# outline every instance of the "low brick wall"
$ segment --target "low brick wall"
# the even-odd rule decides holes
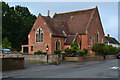
[[[63,59],[63,56],[61,55],[56,55],[52,54],[46,55],[29,55],[15,54],[3,54],[5,55],[1,55],[0,57],[5,58],[11,58],[9,57],[13,58],[17,58],[24,57],[24,60],[27,61],[41,61],[45,63],[55,64],[59,64]],[[64,57],[64,60],[67,61],[93,61],[100,60],[104,60],[104,56],[103,58],[103,56],[89,56],[85,57]],[[115,59],[116,57],[116,55],[106,55],[105,59],[106,58],[107,59]]]
[[[79,57],[80,59],[80,61],[92,61],[103,60],[103,57],[101,56],[90,56],[86,57]]]
[[[106,57],[104,58],[109,59],[116,59],[116,55],[106,55]]]
[[[91,61],[104,60],[104,57],[102,56],[88,56],[84,57],[65,57],[64,60],[67,61]],[[116,56],[114,55],[106,55],[105,59],[107,60],[110,59],[116,59]]]
[[[56,55],[52,54],[46,55],[36,55],[28,54],[30,55],[16,54],[2,54],[1,56],[0,54],[0,58],[17,58],[24,57],[24,60],[27,61],[41,61],[45,63],[55,64],[59,64],[62,60],[62,55]]]
[[[25,61],[41,61],[45,63],[55,64],[59,64],[62,60],[62,56],[56,55],[50,54],[52,55],[48,54],[50,55],[23,55],[25,59]]]
[[[67,61],[80,61],[80,57],[64,57],[64,60]]]
[[[11,54],[8,53],[4,54],[0,54],[0,58],[8,58],[13,57],[11,58],[21,57],[25,57],[21,54]]]
[[[2,60],[2,71],[15,70],[19,69],[23,69],[24,67],[24,58],[22,57],[20,58],[1,58]]]
[[[45,55],[23,55],[25,59],[25,61],[41,61],[46,62],[47,58],[47,56]]]

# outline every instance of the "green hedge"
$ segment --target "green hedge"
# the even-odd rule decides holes
[[[36,52],[34,52],[35,55],[39,55],[43,53],[43,52],[39,50]]]
[[[61,54],[61,50],[56,50],[55,49],[54,54]]]
[[[96,53],[94,54],[98,56],[111,55],[116,55],[118,53],[119,49],[110,45],[106,45],[101,43],[97,43],[93,45],[92,50],[92,51]]]

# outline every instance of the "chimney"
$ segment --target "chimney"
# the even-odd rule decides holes
[[[107,34],[107,37],[110,37],[110,34]]]
[[[50,10],[48,10],[48,15],[46,16],[50,16]]]

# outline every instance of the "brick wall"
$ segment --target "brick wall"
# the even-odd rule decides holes
[[[98,43],[105,43],[101,41],[103,40],[101,39],[104,39],[104,32],[103,27],[101,22],[100,17],[98,10],[97,9],[94,13],[94,17],[93,15],[92,19],[90,23],[90,27],[88,29],[88,42],[87,40],[88,44],[87,42],[88,46],[88,50],[91,55],[95,55],[94,54],[91,49],[92,47],[89,46],[90,42],[89,39],[91,35],[92,38],[92,45],[96,44],[95,43],[95,33],[98,29],[99,35],[99,39]]]
[[[60,46],[62,47],[60,47],[63,52],[64,48],[64,38],[58,37],[52,37],[52,34],[50,30],[47,25],[41,17],[40,15],[39,15],[35,23],[30,32],[28,36],[29,40],[28,38],[29,42],[28,40],[29,48],[29,53],[33,54],[35,52],[39,50],[45,52],[46,52],[46,46],[47,44],[49,46],[49,50],[47,52],[49,54],[54,54],[54,51],[56,48],[55,44],[57,43],[55,43],[57,39],[60,39]],[[38,28],[41,28],[43,30],[44,34],[44,41],[42,42],[36,42],[35,39],[35,33]],[[33,51],[31,51],[31,46],[33,46]]]
[[[24,58],[25,61],[41,61],[45,63],[55,64],[59,64],[62,60],[62,55],[56,55],[52,54],[44,55],[35,55],[31,54],[27,55],[17,54],[3,54],[5,55],[0,55],[0,58]]]
[[[35,52],[39,50],[44,51],[42,52],[46,52],[46,46],[44,45],[48,44],[49,48],[48,53],[52,53],[51,50],[51,32],[48,28],[47,25],[43,20],[40,15],[39,15],[31,30],[28,36],[29,40],[28,38],[29,42],[28,40],[29,48],[29,53],[33,54]],[[41,28],[43,30],[44,34],[44,41],[42,42],[36,42],[35,39],[35,33],[38,28]],[[33,51],[31,51],[31,46],[33,46]]]
[[[64,60],[67,61],[91,61],[104,60],[104,56],[103,58],[103,56],[89,56],[87,57],[65,57]],[[114,59],[116,59],[116,56],[114,55],[106,55],[106,59],[105,60]]]
[[[10,58],[11,56],[11,58],[24,57],[22,54],[11,54],[5,53],[7,54],[0,54],[0,58]]]
[[[51,51],[51,53],[54,54],[54,50],[56,50],[56,40],[59,39],[60,41],[60,48],[63,52],[64,50],[64,38],[56,37],[52,37],[51,40],[52,38],[51,43],[51,48],[52,46]]]
[[[106,59],[116,59],[116,55],[106,55]]]
[[[45,55],[23,55],[25,59],[25,61],[41,61],[46,62],[47,58],[47,56]]]
[[[55,64],[59,64],[63,59],[67,61],[93,61],[100,60],[104,60],[103,56],[95,56],[81,57],[64,57],[64,54],[63,56],[61,55],[47,54],[49,55],[27,55],[15,54],[6,54],[5,53],[4,58],[22,58],[24,57],[24,60],[27,61],[41,61],[47,63]],[[106,60],[112,59],[116,59],[116,55],[106,55]],[[1,58],[3,58],[3,55],[1,55],[0,54]],[[17,56],[19,55],[19,57]]]
[[[82,44],[81,49],[82,49],[86,48],[87,50],[88,46],[88,35],[83,35],[81,36],[82,38],[82,42],[81,46]]]
[[[62,56],[50,54],[46,55],[23,55],[25,59],[25,61],[41,61],[45,63],[55,64],[59,64],[62,60]]]

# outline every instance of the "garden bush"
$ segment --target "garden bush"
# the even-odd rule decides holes
[[[67,48],[66,47],[64,51],[67,52],[71,53],[72,51],[72,49],[68,47]]]
[[[117,53],[120,52],[120,47],[118,48],[117,49]]]
[[[74,53],[72,53],[67,56],[69,57],[75,57]]]
[[[58,54],[56,55],[61,54],[61,50],[56,50],[55,49],[54,54]]]
[[[71,44],[71,47],[78,47],[78,44],[79,43],[75,42]]]
[[[88,54],[84,55],[82,55],[86,57],[87,56],[92,56]]]
[[[88,50],[84,48],[83,50],[85,55],[88,53]]]
[[[34,52],[35,55],[39,55],[43,53],[43,52],[39,50],[36,52]]]
[[[28,55],[30,53],[23,53],[24,55]]]
[[[20,53],[23,53],[23,51],[20,51]]]
[[[79,48],[77,43],[76,42],[71,44],[71,48],[66,48],[65,51],[67,55],[68,56],[73,57],[86,55],[88,52],[88,50],[86,49],[80,50],[80,48]]]
[[[84,54],[84,51],[82,50],[77,50],[77,53],[81,56],[85,55]]]
[[[69,48],[69,47],[65,49],[66,56],[73,57],[77,54],[76,53],[74,49],[73,48]]]
[[[101,43],[97,43],[93,45],[92,50],[94,53],[95,51],[95,55],[98,56],[112,55],[116,55],[118,51],[118,49],[117,48],[110,45],[106,45]]]

